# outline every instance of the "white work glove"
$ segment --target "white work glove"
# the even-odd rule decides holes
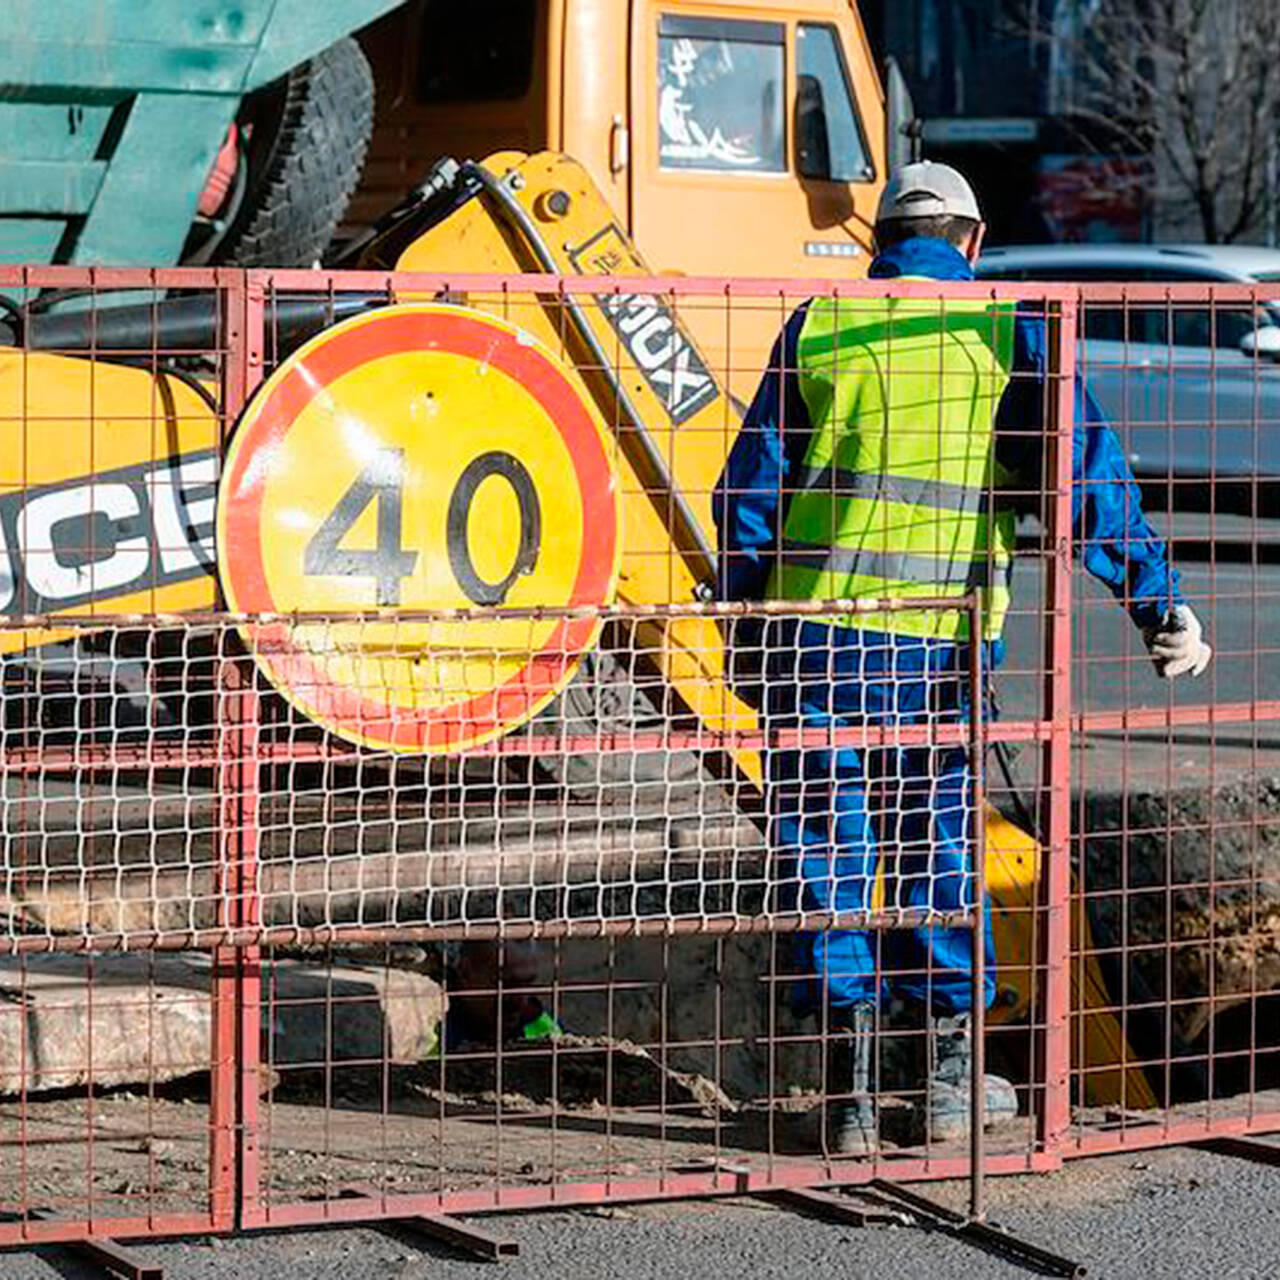
[[[1185,605],[1177,605],[1168,611],[1158,626],[1143,629],[1144,640],[1158,674],[1168,680],[1188,672],[1197,677],[1207,668],[1212,656],[1212,649],[1203,639],[1202,625],[1191,608]]]

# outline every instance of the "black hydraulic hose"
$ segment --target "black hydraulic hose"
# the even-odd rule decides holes
[[[700,595],[711,591],[715,580],[715,553],[636,407],[615,372],[611,363],[575,296],[564,293],[559,300],[566,309],[577,334],[608,383],[616,399],[622,420],[613,425],[632,463],[639,463],[640,479],[667,524],[674,542],[691,564]],[[536,226],[503,180],[481,165],[468,160],[459,166],[460,176],[473,178],[520,232],[544,273],[558,274],[559,269]],[[640,450],[640,458],[632,457],[631,441]]]
[[[150,352],[166,357],[179,354],[204,354],[218,346],[221,324],[218,297],[207,294],[164,299],[153,304],[111,305],[102,308],[27,315],[24,336],[26,349],[101,353]],[[336,321],[389,303],[387,294],[341,293],[321,296],[294,298],[269,298],[264,306],[267,333],[274,335],[277,351],[286,352]]]
[[[447,218],[477,193],[477,181],[462,174],[458,162],[450,157],[444,157],[433,165],[426,178],[397,205],[364,231],[341,246],[333,257],[326,258],[325,265],[338,268],[367,266],[391,267],[409,245],[428,230]],[[372,248],[377,252],[366,261],[366,255]]]

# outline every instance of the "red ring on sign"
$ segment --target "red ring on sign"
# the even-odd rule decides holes
[[[584,544],[568,606],[603,603],[616,561],[618,522],[612,471],[597,425],[572,384],[539,347],[505,326],[452,309],[396,309],[340,326],[319,338],[267,393],[244,434],[237,433],[225,476],[227,563],[236,547],[237,581],[223,583],[234,610],[249,613],[278,611],[264,573],[260,522],[269,468],[249,466],[254,456],[278,447],[295,419],[320,392],[357,366],[389,355],[433,349],[481,360],[524,386],[550,416],[570,453],[583,506]],[[254,628],[259,650],[270,650],[269,667],[289,690],[307,689],[306,705],[315,715],[338,723],[362,739],[376,731],[379,743],[405,750],[454,750],[500,735],[560,683],[594,637],[598,618],[560,619],[539,651],[506,682],[461,704],[423,710],[395,709],[326,680],[314,661],[292,647],[285,624],[264,624]]]

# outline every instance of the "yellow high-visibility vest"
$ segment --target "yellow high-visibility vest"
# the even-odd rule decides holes
[[[798,379],[812,430],[799,475],[791,477],[781,545],[768,586],[769,598],[800,600],[960,597],[977,588],[982,599],[984,638],[998,638],[1007,612],[1015,525],[1013,511],[993,509],[993,493],[1006,479],[994,458],[994,417],[1011,374],[1015,308],[980,300],[818,298],[810,303],[797,343]],[[957,641],[968,637],[968,615],[962,609],[922,609],[841,616],[823,620],[861,629]]]

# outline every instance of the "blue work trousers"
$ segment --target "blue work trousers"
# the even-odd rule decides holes
[[[807,912],[871,911],[878,871],[884,873],[886,907],[925,907],[944,913],[973,905],[974,789],[965,746],[805,747],[770,750],[767,761],[770,835],[784,889],[788,884]],[[805,622],[779,621],[765,624],[765,700],[769,729],[908,725],[968,719],[967,651],[951,644]],[[875,935],[861,930],[826,930],[806,936],[802,947],[810,972],[834,1010],[896,994],[920,1001],[943,1015],[971,1010],[972,932],[968,927],[926,926],[884,933],[878,950]],[[985,994],[988,1005],[995,994],[995,960],[987,905]]]

